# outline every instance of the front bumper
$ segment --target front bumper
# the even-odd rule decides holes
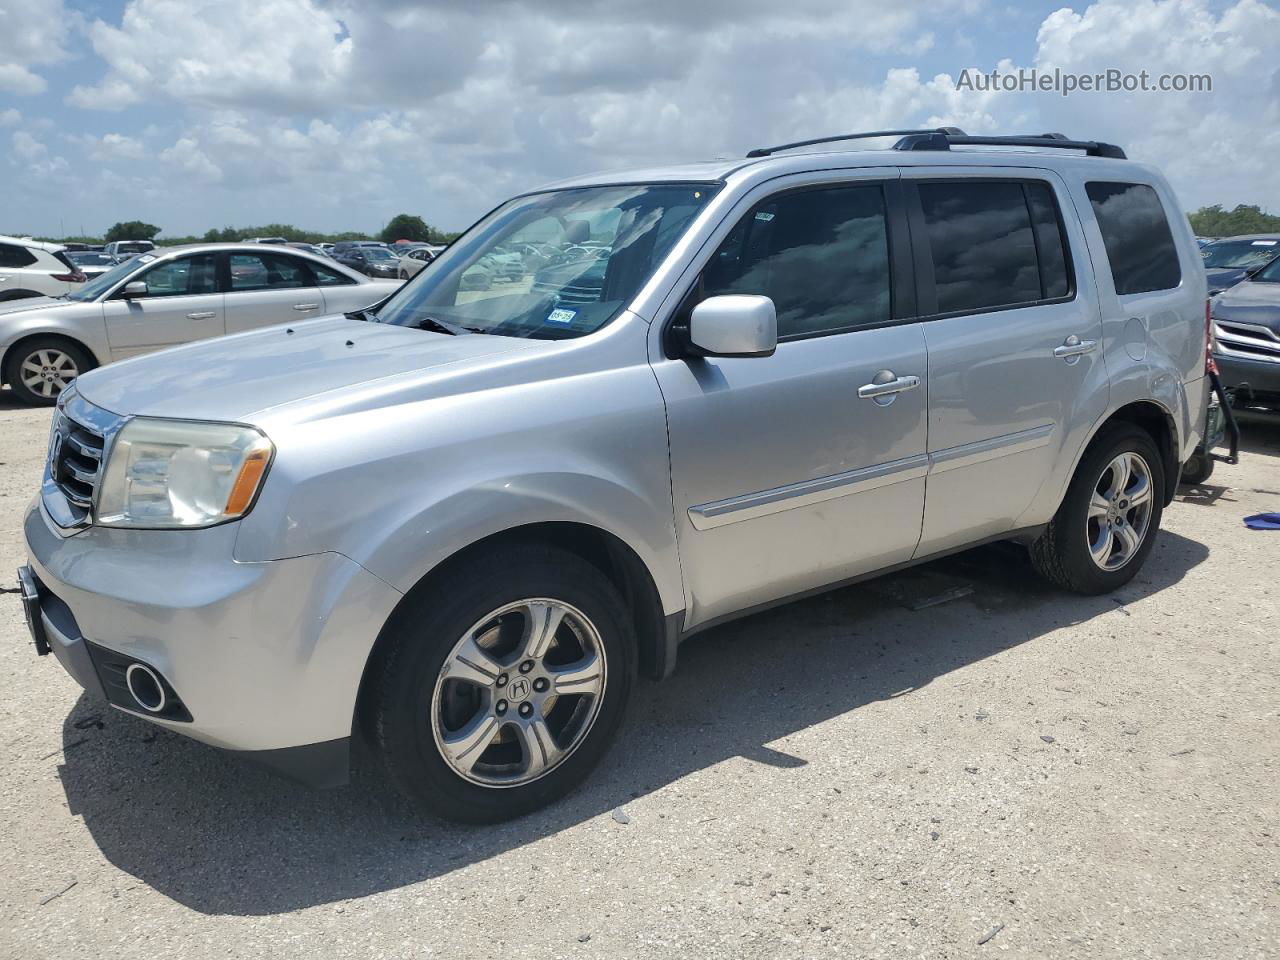
[[[1247,400],[1252,395],[1263,395],[1280,401],[1280,362],[1268,360],[1254,360],[1220,354],[1214,354],[1224,389],[1241,392]]]
[[[26,512],[24,530],[30,568],[40,587],[39,617],[48,646],[69,674],[88,691],[137,716],[215,746],[248,755],[302,780],[325,785],[345,782],[348,747],[360,681],[376,636],[402,594],[344,556],[328,553],[257,563],[233,561],[237,524],[187,531],[110,530],[91,526],[68,537],[54,525],[37,499]],[[132,709],[118,679],[130,661],[150,666],[174,692],[184,714],[152,715],[140,707]]]

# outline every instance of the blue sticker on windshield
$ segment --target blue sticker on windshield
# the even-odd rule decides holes
[[[545,319],[545,322],[566,325],[570,324],[576,316],[576,311],[562,308],[558,308],[551,311]]]

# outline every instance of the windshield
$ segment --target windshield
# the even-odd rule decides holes
[[[1252,276],[1252,280],[1256,282],[1261,282],[1280,283],[1280,259],[1273,259],[1269,265]]]
[[[1203,265],[1207,268],[1249,268],[1264,264],[1275,258],[1280,249],[1280,240],[1263,240],[1261,241],[1239,241],[1214,243],[1202,249]]]
[[[67,255],[75,264],[82,266],[88,266],[111,265],[115,263],[115,259],[105,254],[93,252],[68,252]]]
[[[392,260],[397,259],[391,251],[385,248],[372,248],[363,248],[361,252],[365,254],[366,258],[372,260]]]
[[[421,326],[437,319],[479,333],[546,339],[563,339],[593,333],[614,318],[638,291],[718,187],[704,184],[652,184],[571,189],[516,198],[499,208],[465,234],[400,290],[378,312],[379,321],[405,326]]]
[[[94,301],[118,282],[154,261],[155,257],[151,255],[141,255],[122,262],[81,286],[76,290],[65,295],[68,299],[85,302]]]

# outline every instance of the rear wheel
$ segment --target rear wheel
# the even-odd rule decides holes
[[[16,397],[27,404],[38,405],[50,405],[56,402],[58,395],[78,376],[92,366],[88,352],[73,342],[55,337],[37,337],[16,346],[9,356],[5,376]]]
[[[605,752],[621,721],[635,672],[635,644],[626,608],[613,585],[593,565],[566,551],[533,545],[514,545],[490,552],[456,569],[420,596],[411,597],[388,625],[386,653],[375,666],[371,733],[390,775],[409,797],[433,814],[467,822],[492,822],[522,815],[558,799],[581,782]]]
[[[1101,594],[1118,588],[1134,577],[1152,549],[1164,506],[1164,472],[1160,452],[1148,433],[1130,424],[1116,424],[1095,439],[1078,467],[1059,510],[1044,533],[1031,547],[1032,561],[1041,574],[1059,586],[1083,594]]]
[[[1215,462],[1208,453],[1196,452],[1183,466],[1179,480],[1180,484],[1197,485],[1205,483],[1213,473]]]

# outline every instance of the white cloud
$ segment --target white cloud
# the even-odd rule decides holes
[[[9,108],[10,109],[0,110],[0,127],[16,126],[22,120],[22,115],[17,109]]]
[[[30,68],[57,63],[67,56],[65,45],[73,18],[64,10],[62,0],[22,0],[0,5],[0,90],[18,94],[40,94],[48,87],[45,78]]]
[[[47,145],[24,130],[17,130],[12,134],[11,141],[13,156],[10,160],[12,164],[31,173],[38,178],[45,178],[52,175],[65,172],[69,166],[64,157],[51,155]]]
[[[1121,143],[1133,157],[1154,162],[1169,174],[1187,207],[1213,202],[1276,202],[1280,189],[1274,158],[1280,143],[1279,13],[1261,0],[1097,0],[1036,17],[1023,9],[988,9],[983,0],[656,0],[503,0],[474,4],[425,0],[129,0],[119,22],[95,21],[87,35],[103,66],[97,80],[72,89],[68,102],[92,110],[128,110],[113,132],[75,140],[104,170],[128,178],[130,194],[166,204],[150,216],[183,232],[221,221],[289,221],[320,227],[374,227],[399,210],[418,211],[444,227],[459,227],[508,194],[577,172],[744,151],[748,147],[852,129],[951,124],[976,132],[1052,130]],[[957,91],[954,79],[964,67],[983,72],[1020,66],[1090,72],[1109,69],[1212,73],[1213,94],[1076,94]],[[100,203],[101,188],[86,176],[86,204]],[[203,189],[175,191],[181,177]],[[151,123],[139,137],[129,118]],[[150,154],[160,159],[153,168],[137,162]]]

